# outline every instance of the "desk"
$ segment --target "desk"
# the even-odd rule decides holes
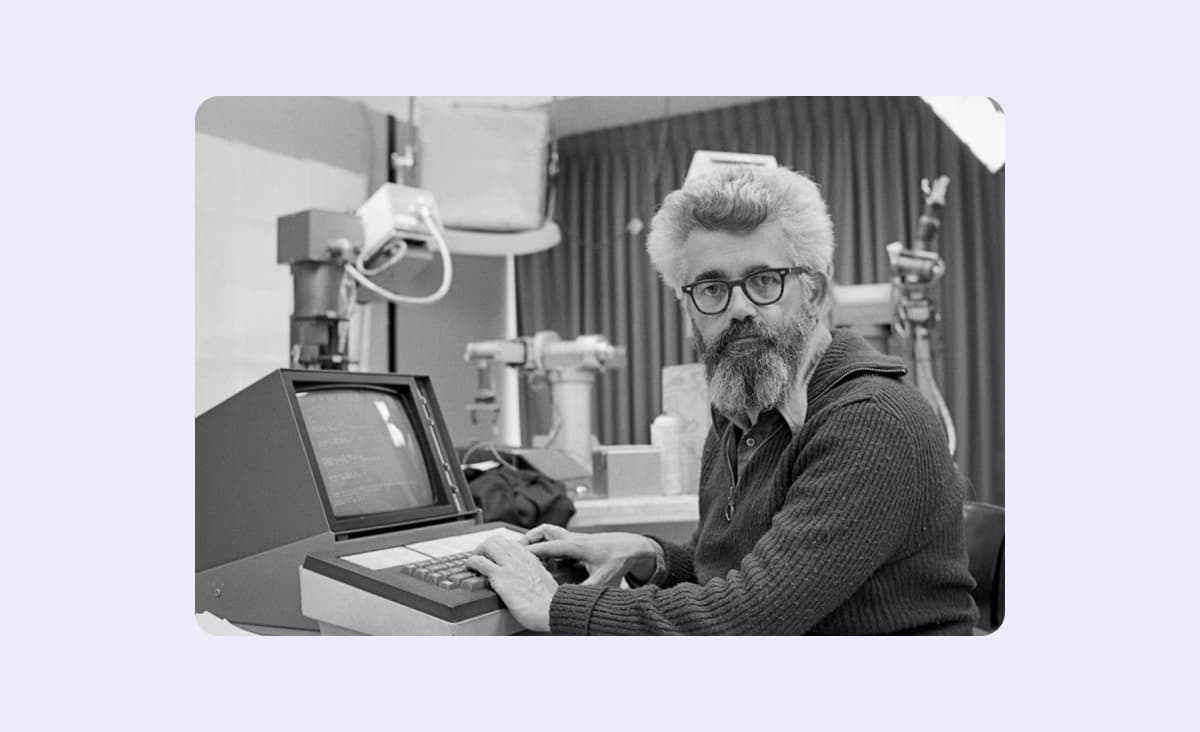
[[[698,496],[694,494],[671,496],[643,496],[608,499],[584,499],[575,501],[576,512],[568,524],[567,529],[591,532],[603,530],[614,531],[627,531],[654,535],[666,540],[681,543],[689,539],[698,522]]]
[[[586,499],[575,501],[576,512],[567,526],[571,529],[618,524],[698,522],[698,496],[694,494],[671,496],[643,496],[607,499]]]

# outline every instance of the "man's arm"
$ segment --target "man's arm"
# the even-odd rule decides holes
[[[551,632],[574,634],[715,634],[719,633],[792,634],[805,632],[851,596],[898,548],[914,518],[919,491],[916,441],[925,437],[911,433],[896,416],[870,401],[848,405],[829,417],[829,425],[818,431],[799,457],[804,472],[789,489],[786,503],[773,519],[772,526],[736,569],[703,585],[688,582],[665,588],[650,586],[629,590],[607,587],[560,586],[555,592],[550,609]]]

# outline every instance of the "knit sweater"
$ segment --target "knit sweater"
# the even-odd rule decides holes
[[[969,634],[977,617],[964,542],[962,511],[966,483],[952,462],[942,424],[920,393],[900,379],[905,370],[900,359],[883,356],[850,331],[838,329],[809,383],[807,418],[799,431],[777,430],[758,447],[735,480],[738,428],[716,411],[702,454],[699,527],[685,546],[662,541],[667,577],[659,584],[630,589],[565,584],[557,589],[550,608],[551,632],[565,634]],[[731,491],[736,511],[726,514]]]

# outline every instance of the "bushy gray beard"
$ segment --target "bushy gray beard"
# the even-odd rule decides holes
[[[713,343],[706,343],[694,327],[696,349],[705,366],[711,402],[718,411],[730,415],[757,412],[782,406],[790,392],[817,319],[815,313],[806,311],[799,320],[773,328],[752,320],[734,321]],[[734,345],[735,340],[749,336],[759,337],[756,341]]]

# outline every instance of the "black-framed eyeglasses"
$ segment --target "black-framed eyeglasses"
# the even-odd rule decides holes
[[[715,315],[724,312],[728,306],[734,287],[741,287],[749,300],[756,305],[763,306],[773,304],[782,298],[787,275],[797,273],[813,274],[812,270],[802,265],[788,268],[765,269],[752,272],[738,280],[724,280],[714,279],[702,280],[682,286],[681,290],[688,295],[699,312],[708,315]]]

